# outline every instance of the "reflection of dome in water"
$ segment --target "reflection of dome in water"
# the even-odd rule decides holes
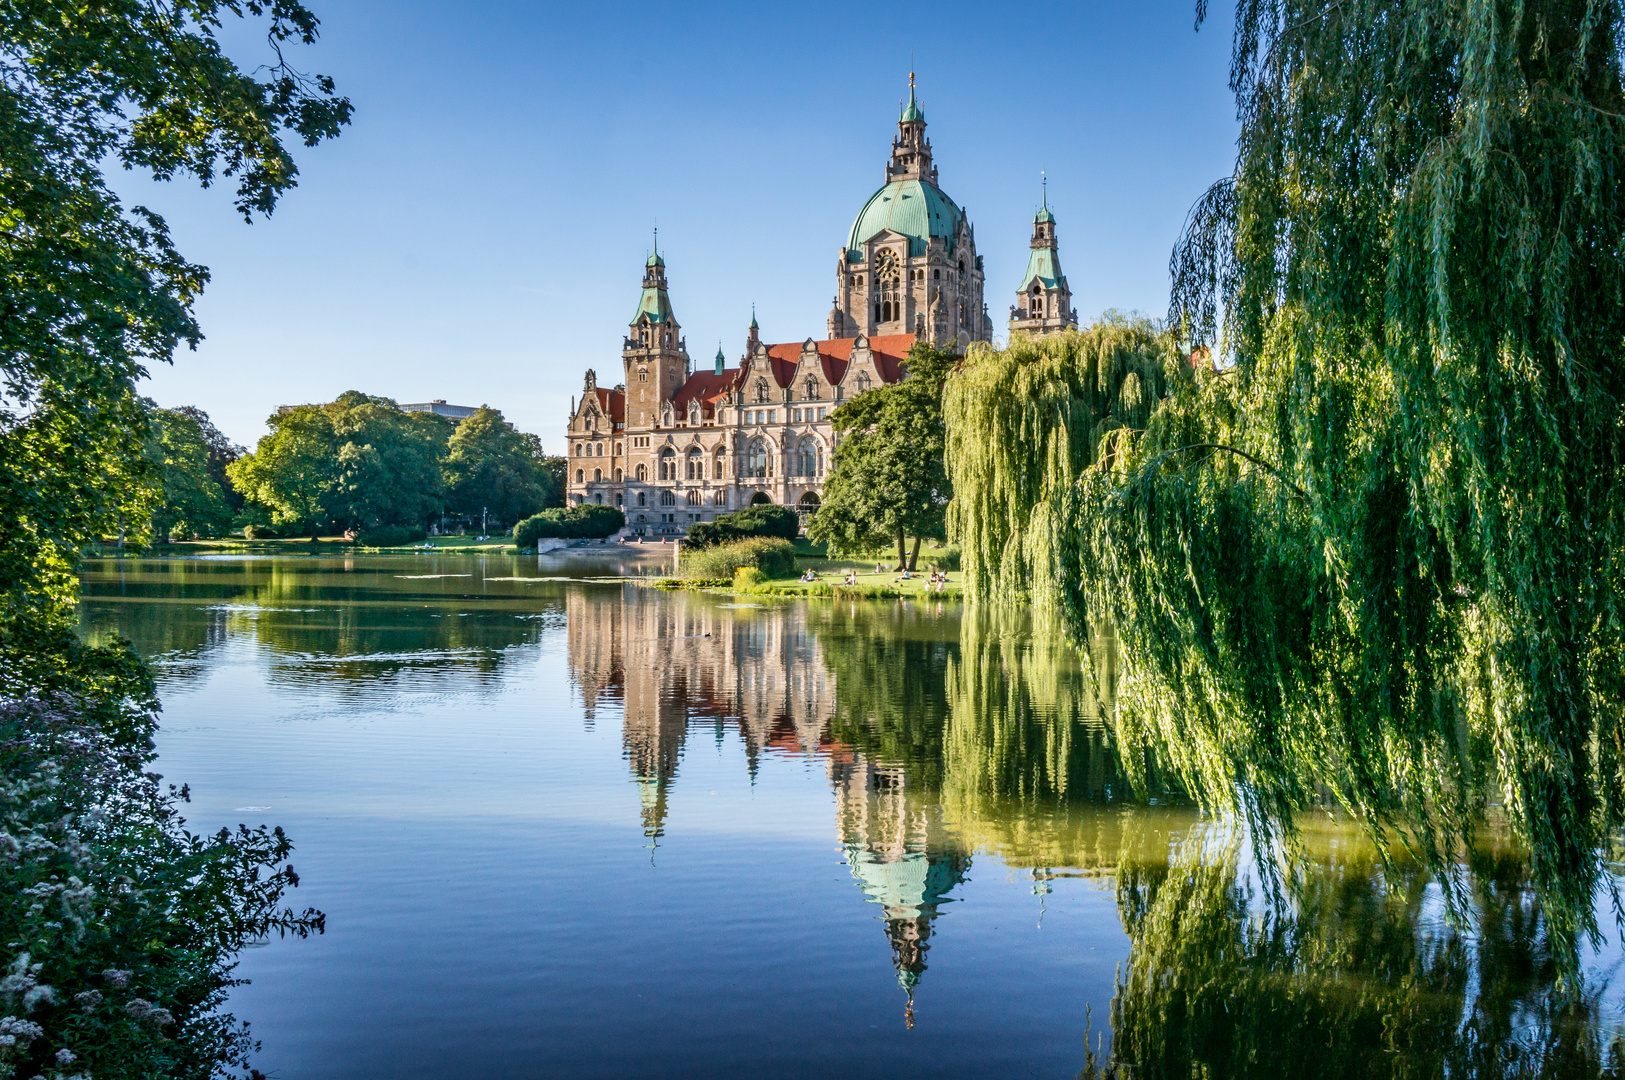
[[[911,991],[926,967],[925,961],[932,920],[938,914],[938,904],[953,902],[947,894],[962,881],[969,862],[964,855],[915,851],[885,856],[860,843],[845,844],[846,859],[868,900],[881,905],[900,985]]]

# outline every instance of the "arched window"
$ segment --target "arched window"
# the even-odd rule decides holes
[[[702,505],[702,492],[697,489],[691,489],[687,492],[686,499],[687,505],[692,506],[698,506]]]
[[[623,453],[623,444],[618,442],[614,446],[614,454],[620,457]]]
[[[614,472],[614,478],[616,482],[621,482],[623,478],[623,473],[621,469],[617,468]]]
[[[767,381],[763,378],[757,378],[755,385],[755,401],[760,404],[770,402],[770,393]]]
[[[584,452],[584,446],[581,444],[577,444],[575,448],[575,452],[576,456],[583,456]]]
[[[726,451],[725,447],[718,447],[715,457],[714,466],[714,478],[720,480],[725,478],[725,459]]]
[[[702,451],[697,446],[688,451],[686,462],[686,478],[690,480],[703,480],[705,476],[705,471]]]
[[[769,456],[766,442],[761,439],[756,439],[750,444],[745,475],[751,477],[765,477],[769,475]]]
[[[595,456],[603,456],[604,452],[604,444],[599,442],[596,446]]]
[[[798,509],[804,512],[812,512],[816,511],[820,504],[819,496],[813,492],[806,492],[800,498],[798,502]]]
[[[714,505],[725,508],[728,504],[728,493],[726,489],[719,489],[714,493],[713,500]]]
[[[673,492],[669,490],[665,490],[660,493],[660,505],[665,506],[672,506],[676,504],[675,496]]]
[[[821,461],[820,449],[816,440],[810,437],[801,440],[798,450],[799,463],[799,475],[809,477],[818,475]]]
[[[700,404],[697,400],[691,400],[688,407],[688,421],[690,425],[699,425],[702,420],[702,416]]]
[[[659,461],[659,480],[677,480],[676,469],[676,456],[674,450],[668,446],[662,450]]]
[[[814,377],[809,375],[804,382],[804,392],[806,400],[816,400],[819,396],[819,387],[817,381]]]
[[[584,471],[577,468],[575,476],[575,481],[579,484],[584,482]]]
[[[871,380],[866,372],[860,372],[857,377],[856,382],[856,392],[862,393],[868,390],[871,384]]]
[[[602,481],[602,469],[594,469],[593,473],[594,483]]]
[[[636,469],[636,479],[640,482],[647,482],[647,468],[644,464],[639,464]]]
[[[602,505],[604,500],[602,492],[595,494],[594,499],[596,504]]]
[[[772,505],[772,498],[764,492],[759,491],[754,494],[750,500],[750,505]]]

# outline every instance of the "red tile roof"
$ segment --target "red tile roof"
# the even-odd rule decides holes
[[[720,373],[713,371],[697,372],[689,377],[673,397],[673,408],[682,416],[691,399],[700,399],[706,418],[714,418],[716,405],[723,396],[740,384],[741,370],[735,366]],[[883,383],[896,383],[903,377],[907,356],[915,341],[914,334],[874,336],[867,341]],[[845,375],[856,338],[815,340],[825,379],[832,385],[839,383]],[[767,345],[769,365],[778,387],[788,387],[794,378],[802,353],[804,342]]]
[[[625,419],[625,396],[624,392],[602,388],[596,388],[600,408],[609,418],[612,423],[618,425],[624,425]]]

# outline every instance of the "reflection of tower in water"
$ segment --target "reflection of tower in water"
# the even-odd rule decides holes
[[[721,735],[729,726],[738,729],[752,775],[763,752],[824,757],[836,798],[837,824],[849,866],[868,900],[879,903],[899,982],[909,995],[906,1015],[912,1026],[913,991],[925,969],[934,919],[970,865],[963,846],[950,840],[936,798],[914,789],[901,766],[882,764],[831,739],[837,686],[804,604],[740,610],[719,606],[708,598],[665,594],[628,586],[616,591],[573,590],[566,599],[570,675],[589,712],[618,701],[624,709],[623,751],[640,794],[643,831],[652,842],[663,835],[668,802],[691,724],[704,723]]]
[[[652,841],[663,834],[670,788],[676,777],[690,725],[708,720],[719,736],[727,726],[739,729],[751,770],[764,749],[813,755],[826,742],[834,687],[802,607],[735,611],[701,598],[654,593],[628,585],[616,593],[575,591],[567,599],[567,641],[571,675],[590,717],[600,702],[618,700],[623,707],[623,751],[640,794],[644,832]]]
[[[924,971],[932,928],[940,906],[953,900],[947,894],[964,880],[971,860],[944,829],[940,807],[935,802],[913,797],[903,768],[878,764],[861,755],[831,753],[828,772],[836,794],[838,827],[848,864],[870,902],[880,904],[900,987],[909,993],[905,1016],[909,1027],[913,1026],[913,993]]]

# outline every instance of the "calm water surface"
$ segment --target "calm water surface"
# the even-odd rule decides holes
[[[265,1044],[258,1066],[277,1079],[392,1077],[1075,1077],[1114,1044],[1125,1075],[1359,1076],[1596,1075],[1611,1067],[1619,1021],[1612,942],[1587,955],[1585,996],[1558,999],[1520,861],[1510,853],[1481,867],[1480,921],[1465,934],[1447,926],[1425,877],[1384,874],[1358,837],[1330,823],[1310,828],[1308,863],[1285,911],[1268,904],[1243,836],[1194,814],[1172,791],[1130,792],[1075,657],[1024,627],[969,619],[954,604],[739,603],[582,578],[640,570],[614,560],[448,556],[103,561],[89,566],[81,623],[88,638],[120,632],[156,663],[165,707],[158,768],[193,791],[192,826],[279,823],[293,835],[302,885],[292,900],[328,913],[327,935],[248,951],[231,1007]]]

